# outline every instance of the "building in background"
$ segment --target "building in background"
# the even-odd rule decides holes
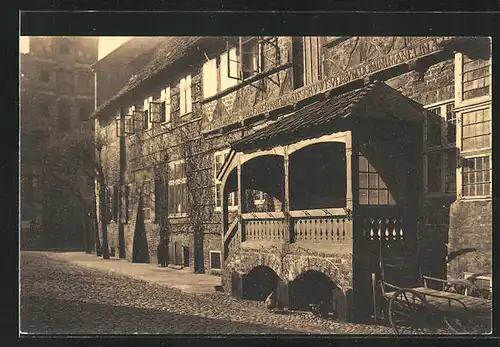
[[[21,248],[56,248],[60,247],[83,248],[82,209],[78,201],[71,192],[72,187],[48,174],[50,163],[54,163],[64,148],[56,148],[55,144],[73,130],[79,128],[88,133],[93,133],[93,122],[88,119],[94,108],[94,81],[89,66],[97,60],[98,38],[78,37],[29,37],[29,51],[20,54],[20,159],[21,193],[20,199]],[[89,180],[82,181],[79,177],[78,182],[82,185],[84,198],[93,200]]]
[[[149,60],[122,89],[96,108],[96,135],[106,141],[101,153],[106,171],[109,210],[110,244],[121,249],[121,255],[135,262],[161,262],[166,256],[173,265],[193,267],[196,272],[221,273],[224,287],[241,297],[264,299],[273,289],[288,307],[309,309],[308,304],[323,301],[343,319],[371,309],[371,274],[383,275],[391,282],[407,286],[418,281],[418,272],[437,277],[461,278],[468,273],[491,273],[492,259],[491,158],[491,41],[487,38],[439,37],[163,37],[144,61]]]

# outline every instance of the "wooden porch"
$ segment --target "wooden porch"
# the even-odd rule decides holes
[[[241,248],[266,249],[287,244],[293,248],[325,255],[351,254],[352,258],[351,270],[354,295],[358,306],[371,307],[371,273],[387,276],[395,283],[410,282],[417,278],[417,273],[403,273],[401,264],[411,262],[418,266],[417,227],[419,200],[422,109],[382,82],[364,88],[318,102],[237,141],[220,172],[222,204],[223,261],[229,261],[232,254]],[[273,199],[266,210],[253,210],[247,195],[253,190],[262,191]],[[234,191],[239,202],[237,217],[229,224],[228,197]]]

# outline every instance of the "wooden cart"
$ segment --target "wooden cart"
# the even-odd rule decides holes
[[[390,323],[395,334],[434,333],[488,333],[491,329],[491,300],[477,297],[470,296],[472,292],[477,292],[479,288],[470,280],[462,280],[448,281],[427,276],[422,276],[422,286],[410,288],[403,288],[389,283],[382,279],[377,279],[374,273],[372,277],[374,304],[374,316],[375,320],[383,319]]]

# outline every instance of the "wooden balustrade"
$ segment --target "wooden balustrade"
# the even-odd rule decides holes
[[[273,241],[285,240],[285,222],[283,218],[268,218],[266,219],[245,219],[244,221],[245,241],[264,241],[266,240]]]
[[[345,216],[329,216],[327,217],[299,218],[292,219],[294,234],[294,238],[296,242],[308,242],[334,244],[346,244],[351,242],[352,238],[352,221]]]
[[[291,236],[292,240],[299,242],[306,242],[336,244],[346,244],[351,242],[352,238],[352,222],[345,214],[337,215],[341,212],[345,212],[341,209],[322,209],[324,210],[290,211],[290,222],[293,232]],[[262,213],[248,213],[242,215],[243,227],[245,237],[245,241],[279,241],[286,240],[289,232],[284,213],[280,212],[264,212]],[[334,216],[332,213],[338,213]]]
[[[405,221],[403,217],[380,218],[374,217],[360,217],[361,228],[361,232],[362,236],[365,241],[375,241],[384,240],[388,242],[393,241],[404,241],[405,237]]]

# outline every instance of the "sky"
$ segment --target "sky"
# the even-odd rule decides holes
[[[98,59],[100,59],[107,55],[129,39],[131,37],[115,37],[117,36],[109,37],[101,36],[99,38]],[[20,52],[25,53],[29,52],[29,37],[23,36],[20,39]]]

